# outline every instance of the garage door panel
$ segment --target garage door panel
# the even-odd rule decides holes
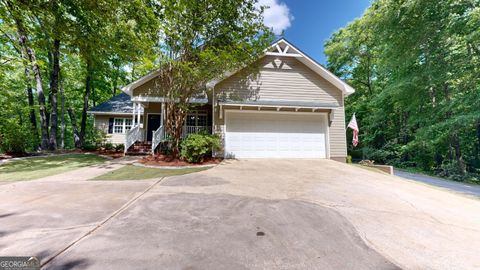
[[[293,113],[289,114],[281,113],[261,113],[240,111],[238,112],[227,112],[225,142],[226,155],[238,158],[326,158],[326,126],[325,117],[320,114],[309,114]]]

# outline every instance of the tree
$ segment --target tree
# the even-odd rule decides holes
[[[159,30],[161,34],[159,48],[160,65],[156,85],[162,85],[157,90],[166,100],[166,120],[165,124],[166,132],[172,139],[173,156],[178,157],[183,124],[190,106],[188,101],[193,97],[205,94],[207,82],[217,78],[227,71],[233,71],[255,61],[272,39],[272,35],[268,28],[264,26],[262,18],[262,8],[256,7],[256,0],[238,0],[234,1],[222,0],[206,1],[184,0],[161,0],[160,4],[161,8],[158,12],[161,20]]]
[[[413,166],[426,171],[433,172],[456,179],[478,181],[480,164],[478,147],[480,140],[477,129],[480,118],[480,98],[479,53],[480,36],[477,29],[480,24],[480,1],[456,1],[450,0],[432,1],[410,0],[401,1],[387,0],[375,0],[363,16],[333,35],[326,45],[326,52],[330,68],[352,84],[358,91],[347,100],[347,111],[352,114],[355,110],[363,130],[361,140],[368,158],[400,166]],[[368,77],[373,91],[366,91],[367,86]]]
[[[4,0],[4,4],[8,11],[15,24],[18,36],[18,42],[21,46],[22,50],[24,51],[24,55],[28,56],[36,83],[36,89],[38,96],[40,118],[41,136],[41,149],[47,149],[49,140],[48,135],[48,128],[46,110],[45,101],[45,97],[43,89],[43,83],[40,68],[37,61],[37,57],[35,52],[29,43],[22,13],[20,10],[26,6],[8,0]]]

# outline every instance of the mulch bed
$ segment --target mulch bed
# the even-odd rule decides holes
[[[201,163],[190,163],[180,159],[174,159],[173,157],[165,155],[159,155],[161,154],[158,155],[145,157],[139,160],[138,162],[145,165],[160,166],[171,166],[180,167],[185,166],[208,165],[214,165],[218,164],[223,160],[216,158],[209,158],[205,160]]]

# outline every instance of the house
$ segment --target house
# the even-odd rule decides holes
[[[94,116],[94,126],[107,134],[107,141],[113,144],[125,144],[125,134],[131,129],[133,121],[133,103],[130,96],[126,93],[122,93],[90,109],[88,112]],[[140,115],[140,122],[143,121],[143,109],[141,106],[139,111]]]
[[[184,135],[205,130],[219,135],[222,139],[222,149],[214,155],[227,158],[328,158],[344,162],[347,155],[344,104],[344,98],[353,93],[354,89],[312,59],[285,39],[282,38],[273,43],[263,56],[254,63],[258,68],[256,73],[249,69],[241,69],[220,80],[211,82],[207,86],[211,91],[210,97],[191,99],[192,111],[188,114],[184,127]],[[152,72],[122,89],[126,93],[114,98],[113,103],[124,100],[126,106],[107,105],[112,103],[111,100],[90,110],[95,115],[95,126],[112,134],[112,142],[120,142],[122,136],[127,148],[136,143],[149,142],[154,150],[164,137],[163,122],[163,98],[155,85],[156,72]],[[125,95],[131,98],[130,102]]]

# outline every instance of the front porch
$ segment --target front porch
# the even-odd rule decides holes
[[[164,126],[166,111],[166,106],[164,102],[147,102],[133,101],[132,123],[131,128],[125,133],[125,145],[124,154],[151,154],[155,152],[160,143],[166,140],[166,131]],[[183,126],[182,137],[186,137],[190,134],[203,132],[212,133],[212,107],[205,99],[200,102],[192,102],[192,107],[187,116]],[[144,111],[142,119],[140,112]]]

